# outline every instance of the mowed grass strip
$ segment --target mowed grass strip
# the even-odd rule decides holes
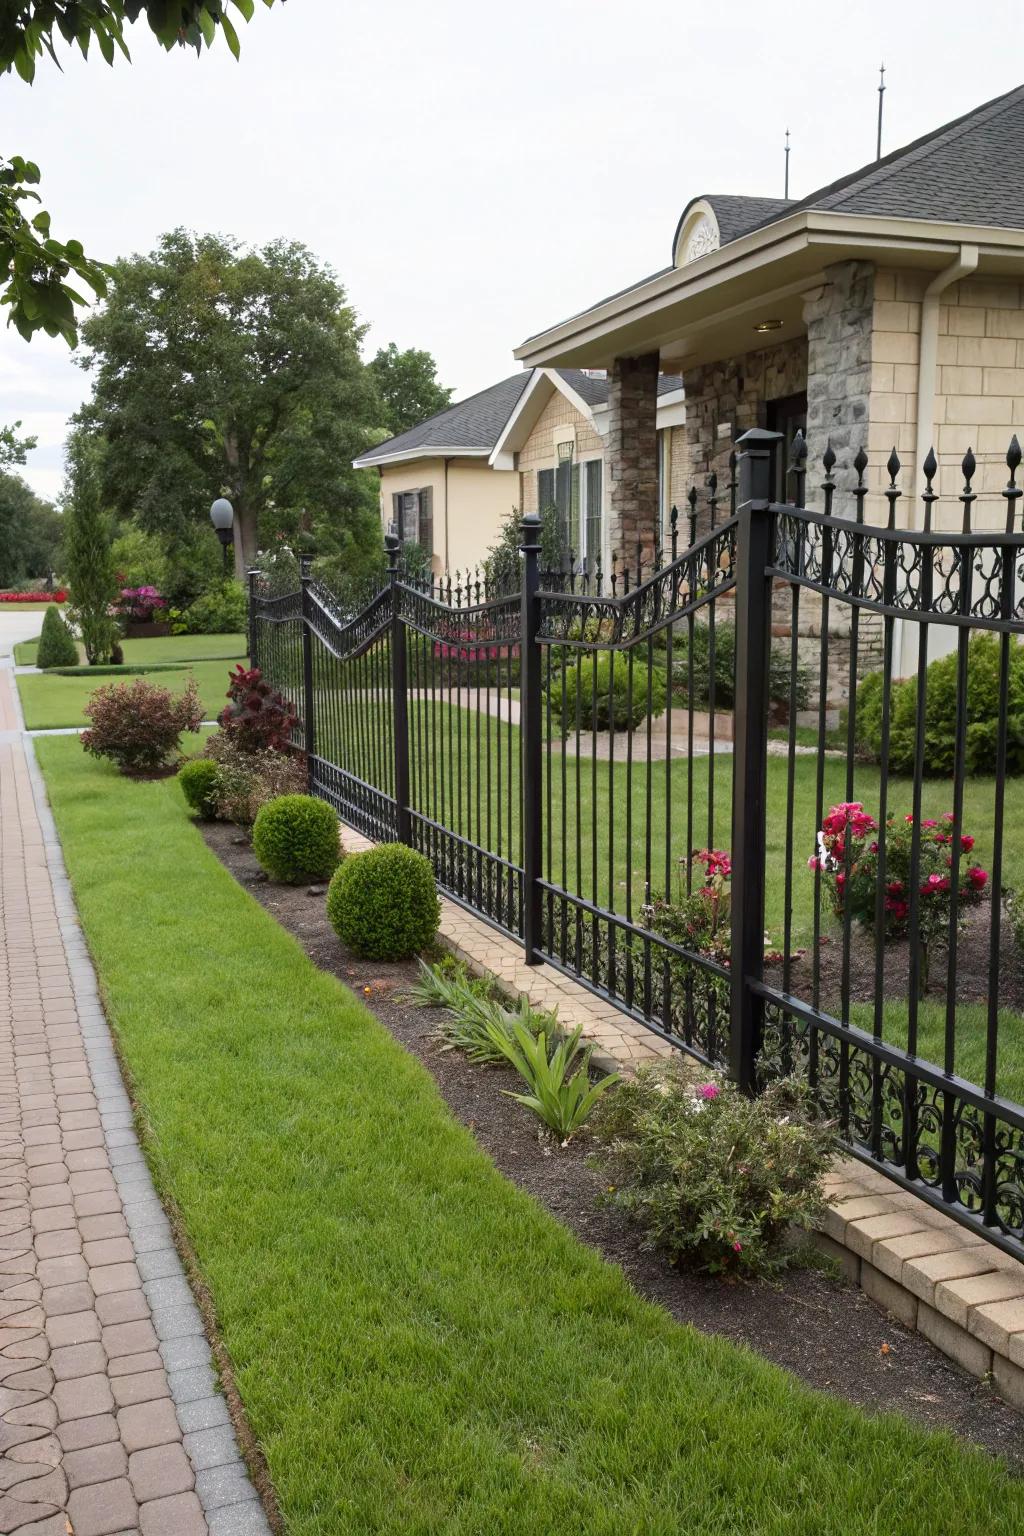
[[[244,633],[211,635],[186,635],[122,640],[122,647],[126,664],[138,665],[211,659],[243,659],[247,653],[248,641]],[[21,641],[14,649],[16,665],[35,665],[39,640]],[[86,658],[79,643],[79,651],[83,664]]]
[[[430,1077],[336,980],[316,970],[288,934],[222,869],[186,816],[176,783],[131,784],[65,738],[36,743],[109,1014],[131,1075],[158,1184],[178,1204],[212,1295],[249,1418],[267,1457],[290,1536],[385,1533],[389,1536],[662,1536],[755,1533],[759,1536],[904,1536],[947,1527],[1013,1533],[1024,1523],[1023,1491],[997,1464],[945,1436],[926,1433],[895,1417],[873,1420],[842,1402],[813,1393],[750,1353],[679,1326],[503,1178],[445,1107]]]
[[[140,674],[125,675],[84,673],[71,676],[52,674],[18,674],[16,678],[27,728],[31,730],[81,726],[89,724],[84,712],[88,699],[98,687],[134,682]],[[224,706],[232,663],[226,660],[212,660],[192,663],[177,670],[155,672],[146,681],[179,695],[190,675],[194,677],[203,703],[204,718],[213,720]]]

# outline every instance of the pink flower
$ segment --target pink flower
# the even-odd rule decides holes
[[[967,881],[970,887],[975,890],[980,890],[984,887],[988,880],[988,874],[984,869],[979,866],[974,866],[967,870]]]
[[[936,820],[932,819],[926,819],[921,822],[922,828],[929,829],[935,828],[938,824]]]
[[[975,842],[974,836],[969,835],[963,835],[961,838],[961,847],[964,852],[968,852],[973,849]]]
[[[704,1101],[708,1101],[713,1100],[719,1096],[721,1092],[720,1086],[714,1082],[710,1082],[699,1086],[696,1090],[696,1097]]]
[[[734,1241],[732,1246],[734,1252],[738,1254],[742,1251],[742,1244],[738,1240]]]

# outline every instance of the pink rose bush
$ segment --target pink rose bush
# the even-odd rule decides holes
[[[909,935],[915,819],[912,814],[887,818],[884,835],[860,802],[845,802],[830,808],[817,838],[817,851],[808,861],[810,870],[820,872],[834,915],[842,919],[846,913],[872,934],[876,929],[882,848],[884,843],[883,938],[889,942]],[[941,820],[922,818],[918,825],[918,938],[922,959],[922,985],[926,987],[931,947],[948,936],[954,879],[954,815],[948,812]],[[956,874],[958,915],[988,895],[989,873],[970,858],[975,845],[974,836],[961,832]]]

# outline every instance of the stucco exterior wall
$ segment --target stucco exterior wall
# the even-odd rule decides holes
[[[446,505],[445,466],[443,459],[426,459],[385,467],[380,475],[380,502],[382,529],[387,532],[392,516],[392,493],[429,487],[433,488],[434,572],[467,570],[479,564],[496,541],[502,522],[518,504],[518,477],[514,471],[493,469],[483,460],[454,458],[448,461]]]

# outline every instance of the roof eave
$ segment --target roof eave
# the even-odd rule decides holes
[[[396,453],[376,456],[366,455],[352,460],[352,467],[357,469],[368,468],[383,468],[395,464],[442,458],[487,458],[491,450],[486,447],[466,447],[425,445],[419,448],[403,450]]]
[[[908,253],[918,253],[922,265],[938,264],[966,241],[1005,255],[1024,255],[1024,231],[997,227],[841,213],[812,209],[787,216],[742,236],[706,256],[660,276],[524,342],[513,353],[522,363],[535,366],[579,366],[577,349],[610,338],[625,324],[720,288],[725,302],[730,286],[763,270],[765,291],[777,284],[779,267],[803,255],[809,287],[813,278],[813,262],[807,263],[808,252],[822,257],[819,266],[840,258],[835,249],[841,247],[875,260],[887,254],[906,260]]]

